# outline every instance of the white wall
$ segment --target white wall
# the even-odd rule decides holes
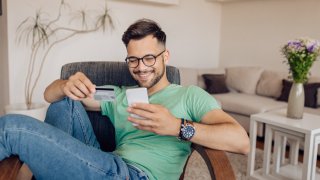
[[[229,66],[246,65],[261,66],[270,69],[274,69],[284,71],[288,70],[287,65],[283,63],[284,59],[280,52],[281,46],[289,40],[299,37],[309,37],[320,40],[320,1],[316,0],[262,0],[260,1],[247,1],[224,3],[222,7],[222,18],[220,56],[220,66]],[[316,61],[312,69],[312,75],[320,75],[320,62]]]
[[[171,65],[186,67],[213,67],[217,66],[219,59],[219,45],[221,5],[203,0],[180,0],[179,5],[166,5],[128,1],[108,1],[109,8],[115,23],[116,28],[112,31],[108,31],[104,34],[98,33],[86,35],[82,35],[66,41],[55,47],[50,53],[44,68],[44,72],[40,79],[39,85],[36,89],[35,94],[34,101],[43,101],[42,95],[46,86],[55,79],[59,78],[60,70],[61,66],[66,63],[76,61],[90,61],[111,60],[122,61],[126,55],[126,51],[124,46],[121,41],[122,34],[127,27],[136,20],[144,17],[152,19],[158,22],[167,34],[167,46],[171,53]],[[47,12],[52,16],[57,10],[59,1],[41,0],[9,0],[8,5],[9,69],[9,77],[10,103],[24,102],[23,90],[27,67],[29,51],[25,46],[16,44],[16,30],[19,24],[27,17],[35,14],[36,10],[41,8],[43,12]],[[73,8],[82,7],[86,7],[87,10],[101,8],[105,1],[101,0],[65,0],[70,3]]]
[[[8,88],[9,84],[8,79],[8,62],[7,43],[7,33],[6,8],[6,0],[4,0],[2,5],[2,16],[0,16],[0,115],[4,114],[4,108],[3,108],[9,101],[9,93]]]
[[[168,34],[168,48],[172,54],[170,64],[181,67],[194,67],[203,68],[220,66],[224,67],[228,66],[247,65],[261,66],[272,69],[287,71],[288,67],[282,63],[284,59],[280,53],[280,47],[288,40],[303,36],[308,36],[320,40],[320,0],[299,0],[237,1],[222,3],[213,3],[206,0],[180,0],[178,5],[165,5],[151,3],[135,2],[128,0],[113,0],[108,3],[116,28],[112,31],[108,31],[104,34],[99,33],[79,36],[62,43],[54,48],[50,53],[44,68],[45,73],[41,76],[39,85],[36,89],[34,101],[43,101],[42,95],[45,87],[52,81],[59,77],[60,69],[63,64],[74,61],[113,60],[122,61],[127,53],[120,39],[123,32],[131,23],[140,18],[144,17],[156,20]],[[26,73],[28,50],[25,46],[16,44],[16,30],[19,24],[27,17],[32,15],[40,8],[52,16],[57,12],[59,1],[41,0],[10,0],[3,8],[8,9],[7,26],[5,16],[0,16],[0,48],[1,52],[0,57],[1,86],[0,97],[0,115],[5,104],[24,101],[23,88]],[[87,10],[101,8],[105,0],[66,0],[71,3],[73,8],[86,7]],[[316,61],[312,69],[312,74],[320,76],[320,62]],[[6,46],[5,35],[8,31],[8,42]]]

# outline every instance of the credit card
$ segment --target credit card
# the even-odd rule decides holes
[[[100,87],[96,87],[96,93],[94,95],[94,99],[98,101],[114,101],[115,99],[115,92],[113,88]]]

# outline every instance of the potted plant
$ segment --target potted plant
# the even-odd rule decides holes
[[[101,30],[104,32],[109,26],[113,29],[113,22],[106,4],[103,10],[97,13],[95,16],[84,10],[81,10],[73,13],[69,4],[65,0],[61,0],[57,14],[54,18],[47,20],[43,17],[47,14],[40,11],[36,12],[35,16],[26,18],[25,20],[21,22],[17,29],[17,42],[21,44],[23,41],[30,49],[30,54],[27,56],[29,61],[26,77],[24,84],[25,103],[6,106],[6,113],[17,113],[28,114],[37,118],[44,119],[46,108],[44,104],[34,103],[32,98],[40,77],[48,55],[53,48],[58,44],[76,36],[82,34],[86,34],[100,31]],[[70,18],[69,24],[65,25],[60,25],[62,20],[62,16],[71,16],[65,14],[74,14]],[[34,109],[40,109],[41,116],[39,117],[33,113],[37,114],[40,112],[34,112]],[[76,20],[80,21],[80,27],[77,27],[77,25],[73,24]]]
[[[307,82],[310,73],[310,69],[316,60],[320,53],[320,45],[319,41],[308,38],[297,38],[299,39],[292,40],[287,43],[283,46],[281,50],[283,55],[285,56],[286,60],[285,62],[289,65],[289,72],[290,76],[288,77],[293,80],[293,84],[290,91],[288,100],[287,117],[297,119],[302,119],[303,115],[304,103],[304,90],[303,83]]]

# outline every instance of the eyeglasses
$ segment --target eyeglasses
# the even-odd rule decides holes
[[[142,61],[144,65],[148,67],[152,67],[155,63],[156,62],[156,58],[158,57],[166,51],[167,50],[163,50],[162,52],[157,55],[148,54],[144,56],[141,58],[136,57],[132,56],[126,58],[125,60],[129,67],[131,68],[135,68],[139,66],[140,59]]]

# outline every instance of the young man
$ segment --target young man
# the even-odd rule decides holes
[[[166,65],[169,60],[169,52],[165,47],[166,35],[156,23],[150,20],[142,19],[131,25],[124,34],[122,39],[127,49],[127,56],[126,60],[130,73],[140,86],[147,88],[150,104],[136,103],[129,107],[127,101],[125,93],[126,87],[115,87],[116,98],[115,102],[95,102],[92,97],[95,92],[95,85],[82,73],[78,72],[66,80],[57,80],[47,87],[44,96],[47,101],[52,103],[47,113],[46,124],[25,116],[11,115],[0,118],[0,159],[16,153],[30,167],[36,178],[43,179],[161,179],[179,179],[190,150],[191,142],[211,148],[247,154],[249,150],[249,141],[246,132],[236,121],[220,109],[216,101],[202,89],[194,86],[186,87],[169,83],[166,74]],[[102,115],[107,115],[115,126],[116,136],[116,149],[112,154],[99,150],[99,144],[96,139],[89,120],[83,107],[90,110],[102,111]],[[146,120],[136,119],[128,114],[135,114],[144,118]]]

